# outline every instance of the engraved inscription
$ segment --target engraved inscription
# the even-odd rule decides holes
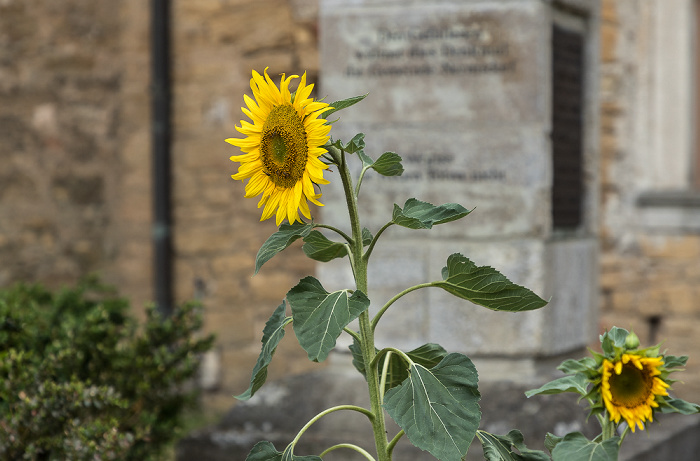
[[[396,28],[380,27],[369,40],[355,44],[345,70],[346,77],[387,77],[453,75],[468,74],[473,75],[486,74],[515,73],[519,61],[512,51],[507,35],[494,21],[474,20],[467,24],[447,24],[441,27],[435,26]]]

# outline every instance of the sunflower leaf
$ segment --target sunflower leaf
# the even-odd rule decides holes
[[[506,435],[495,435],[478,429],[477,436],[482,444],[485,459],[488,461],[550,461],[550,458],[542,451],[529,449],[525,446],[523,437],[521,432],[517,430],[512,430]]]
[[[560,437],[548,432],[545,436],[544,445],[547,450],[551,453],[553,451],[557,444],[563,440],[563,437]]]
[[[388,413],[403,430],[408,438],[416,447],[429,452],[440,460],[455,460],[464,457],[476,433],[481,417],[478,401],[480,396],[477,386],[478,382],[478,374],[471,360],[462,354],[452,353],[445,356],[438,365],[430,369],[416,363],[411,365],[408,377],[399,385],[389,390],[385,395],[384,406]]]
[[[572,374],[580,372],[584,372],[584,373],[597,368],[596,364],[595,359],[589,357],[585,357],[578,360],[568,359],[558,366],[557,369],[567,374]]]
[[[669,398],[664,400],[664,402],[660,405],[660,409],[662,413],[678,413],[688,415],[700,413],[700,405],[688,402],[684,400],[680,399],[673,399]]]
[[[588,380],[584,375],[580,374],[570,376],[566,376],[556,379],[545,384],[539,388],[531,390],[525,392],[526,397],[531,397],[535,395],[541,395],[556,394],[568,392],[574,392],[584,396],[587,394]]]
[[[347,255],[347,247],[342,243],[331,241],[320,232],[316,230],[312,230],[308,235],[303,238],[304,244],[302,249],[307,256],[314,260],[322,262],[327,262],[337,258],[341,258]]]
[[[429,343],[418,347],[406,353],[409,358],[415,363],[429,369],[438,365],[447,354],[446,350],[438,344]],[[394,387],[398,386],[408,377],[409,371],[409,366],[403,359],[396,354],[392,354],[389,359],[385,389],[385,392]],[[384,364],[382,361],[380,367]]]
[[[347,290],[343,290],[330,293],[326,291],[318,280],[308,275],[287,293],[287,299],[291,307],[293,320],[293,327],[300,344],[312,361],[323,362],[335,345],[338,337],[346,326],[370,306],[370,301],[362,291],[355,291],[351,296]]]
[[[675,356],[667,355],[663,357],[664,361],[665,368],[669,369],[674,368],[680,368],[685,367],[689,356]]]
[[[446,350],[438,344],[428,343],[405,353],[414,362],[426,368],[431,368],[437,365],[447,354]],[[396,354],[390,354],[387,369],[386,383],[384,391],[386,391],[401,384],[408,376],[409,366],[403,359]],[[364,376],[366,376],[365,365],[360,346],[355,339],[350,347],[352,354],[354,367]],[[386,360],[386,356],[379,363],[380,370],[384,365],[384,360]]]
[[[267,441],[261,441],[255,445],[246,458],[246,461],[321,461],[321,458],[313,455],[309,456],[295,456],[292,452],[291,446],[288,446],[283,453],[276,450],[276,449],[272,443]]]
[[[364,133],[358,133],[343,147],[344,151],[350,153],[355,153],[363,151],[365,144],[364,137]]]
[[[375,161],[371,167],[378,173],[384,176],[390,177],[391,176],[401,176],[404,171],[403,165],[401,164],[402,158],[398,155],[392,152],[385,152]]]
[[[461,254],[455,253],[448,257],[447,264],[442,271],[443,281],[433,282],[432,285],[439,287],[458,297],[493,310],[516,312],[537,309],[542,307],[548,303],[528,289],[510,282],[507,278],[493,268],[486,266],[477,267],[474,263]]]
[[[371,168],[374,164],[375,161],[367,154],[362,150],[360,150],[356,152],[358,156],[359,157],[363,164],[363,168]]]
[[[329,108],[322,112],[322,117],[326,119],[328,118],[328,116],[340,110],[345,109],[363,100],[369,93],[362,95],[353,97],[337,101],[329,104]]]
[[[414,198],[410,198],[405,203],[403,209],[395,204],[394,207],[392,221],[395,224],[412,229],[430,229],[434,225],[441,224],[457,220],[469,214],[471,212],[460,205],[455,203],[449,203],[438,206],[433,205],[429,203],[420,201]]]
[[[599,443],[588,440],[584,435],[579,432],[574,432],[566,435],[562,440],[557,443],[552,452],[552,457],[553,461],[617,461],[619,449],[619,437],[616,436]]]
[[[284,301],[276,309],[267,322],[263,330],[262,348],[256,363],[253,369],[249,388],[241,394],[235,396],[236,399],[245,401],[251,398],[260,387],[265,383],[267,376],[267,369],[275,352],[277,346],[285,334],[284,327],[293,320],[285,315],[286,305]]]
[[[257,274],[262,266],[274,256],[288,247],[295,241],[300,238],[305,237],[312,231],[314,225],[311,223],[296,222],[293,224],[284,224],[280,225],[279,230],[270,236],[264,243],[257,254],[255,262],[255,274]]]

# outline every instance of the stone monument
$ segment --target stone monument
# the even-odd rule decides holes
[[[465,353],[474,360],[483,379],[498,379],[516,372],[526,380],[536,377],[539,360],[577,352],[591,342],[597,333],[597,240],[593,232],[596,213],[595,67],[597,2],[526,0],[419,0],[323,0],[321,4],[321,81],[319,94],[329,102],[369,92],[369,96],[358,105],[344,111],[330,135],[348,142],[358,131],[366,134],[367,153],[375,157],[389,150],[402,156],[405,173],[399,177],[366,176],[360,198],[365,226],[374,232],[391,219],[392,204],[402,205],[409,196],[438,205],[454,201],[474,211],[464,219],[423,232],[393,227],[376,248],[369,266],[370,294],[374,311],[401,290],[418,283],[437,280],[449,254],[460,252],[479,265],[490,265],[551,302],[541,310],[517,314],[489,311],[434,289],[416,290],[391,308],[377,330],[377,347],[388,345],[409,348],[436,341],[448,350]],[[323,221],[340,227],[348,221],[338,180],[324,189]],[[352,287],[352,275],[346,260],[318,266],[318,275],[328,290]],[[348,349],[340,337],[338,353]]]

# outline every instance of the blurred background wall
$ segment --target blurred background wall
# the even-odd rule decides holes
[[[83,274],[96,272],[130,298],[136,308],[154,300],[150,62],[150,5],[144,0],[0,0],[0,287],[20,281],[39,281],[54,287],[73,283]],[[197,297],[205,304],[205,329],[218,335],[216,350],[206,358],[203,373],[204,407],[222,413],[235,403],[231,396],[245,390],[257,356],[263,324],[291,286],[314,270],[314,264],[293,247],[269,262],[259,274],[252,278],[256,250],[275,229],[274,222],[260,223],[256,200],[243,200],[243,185],[230,179],[237,166],[227,158],[237,152],[223,140],[234,135],[252,69],[269,68],[270,75],[307,73],[311,81],[318,80],[318,0],[172,0],[171,5],[172,121],[171,160],[173,280],[171,289],[177,303]],[[700,71],[699,8],[695,0],[601,0],[600,72],[600,179],[600,329],[615,325],[635,330],[644,344],[662,341],[675,355],[691,354],[684,382],[675,386],[682,397],[700,401],[700,217]],[[294,340],[282,341],[270,371],[272,378],[303,372],[313,367]]]

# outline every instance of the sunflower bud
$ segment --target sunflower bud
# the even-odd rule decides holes
[[[639,347],[640,343],[638,336],[633,332],[630,332],[626,338],[625,341],[625,348],[628,350],[635,349]]]

